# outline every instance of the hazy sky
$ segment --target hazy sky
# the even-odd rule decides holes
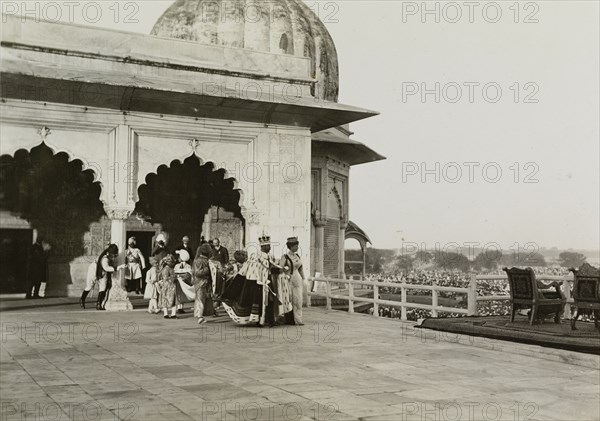
[[[599,1],[470,2],[426,2],[430,14],[423,14],[423,2],[345,0],[337,1],[305,2],[318,12],[336,43],[340,65],[340,102],[380,111],[382,115],[352,125],[355,137],[389,158],[385,161],[353,167],[351,175],[350,218],[368,232],[376,248],[401,247],[401,238],[433,248],[436,243],[499,243],[504,250],[516,244],[535,243],[542,247],[599,249],[600,238],[599,109]],[[101,2],[103,13],[97,26],[146,33],[172,1]],[[79,7],[70,19],[86,25]],[[70,20],[64,7],[63,20]],[[430,92],[422,97],[423,87]]]

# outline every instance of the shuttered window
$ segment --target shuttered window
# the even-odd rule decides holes
[[[340,226],[340,221],[337,219],[328,219],[324,231],[324,272],[325,276],[337,277],[339,274],[339,248]]]

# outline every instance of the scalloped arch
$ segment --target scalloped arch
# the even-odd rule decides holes
[[[81,162],[82,172],[91,172],[94,184],[99,184],[101,193],[100,193],[99,199],[106,209],[107,203],[105,199],[105,185],[102,178],[102,169],[99,164],[92,162],[88,162],[85,158],[78,156],[68,149],[59,147],[53,145],[46,139],[33,146],[16,146],[0,155],[0,158],[7,156],[14,159],[15,155],[21,151],[30,154],[36,148],[44,146],[48,148],[52,152],[53,156],[57,156],[62,153],[68,156],[67,163]]]
[[[245,205],[245,194],[236,177],[231,176],[226,167],[219,166],[214,160],[204,159],[199,153],[195,152],[184,158],[174,158],[168,163],[162,163],[157,166],[154,171],[147,173],[144,177],[142,182],[137,186],[138,200],[139,202],[139,189],[143,186],[148,185],[148,177],[154,176],[158,176],[158,171],[162,168],[167,169],[171,169],[174,163],[178,163],[184,165],[185,161],[192,158],[196,158],[199,162],[199,168],[210,164],[212,167],[212,172],[224,171],[224,175],[223,180],[231,180],[233,183],[233,190],[238,192],[240,197],[238,204],[243,213],[247,208]]]
[[[137,200],[136,204],[140,202],[140,189],[148,186],[151,181],[150,179],[159,176],[159,171],[164,170],[171,170],[174,164],[177,165],[185,165],[185,162],[191,159],[196,159],[198,162],[198,168],[210,166],[212,173],[223,171],[223,181],[231,181],[233,185],[231,190],[239,194],[238,206],[243,219],[245,219],[244,214],[248,209],[245,205],[246,196],[237,179],[231,175],[227,168],[220,166],[213,160],[204,160],[196,151],[190,155],[184,158],[177,158],[171,159],[169,163],[162,163],[156,166],[155,170],[146,174],[140,183],[137,188]]]

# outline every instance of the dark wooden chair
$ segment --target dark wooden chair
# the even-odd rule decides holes
[[[518,309],[523,308],[531,308],[530,321],[531,326],[538,317],[542,320],[545,315],[555,313],[554,319],[555,323],[560,323],[560,316],[563,310],[564,301],[557,287],[557,295],[561,298],[549,297],[545,296],[543,292],[539,291],[534,271],[530,268],[522,269],[512,267],[511,269],[503,268],[508,276],[511,299],[511,313],[510,322],[514,322],[515,315]]]
[[[575,323],[582,313],[593,313],[595,327],[599,330],[600,302],[600,270],[585,262],[578,270],[573,268],[569,270],[574,273],[574,282],[572,294],[574,301],[575,312],[572,316],[571,321],[571,329],[576,331]]]

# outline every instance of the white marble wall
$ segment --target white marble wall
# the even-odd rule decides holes
[[[273,243],[272,250],[275,255],[279,256],[285,252],[285,244],[287,237],[296,236],[300,239],[301,248],[300,252],[308,270],[310,263],[310,211],[311,189],[311,144],[310,133],[303,134],[285,133],[266,133],[258,137],[257,154],[257,162],[262,163],[263,171],[262,176],[254,185],[254,189],[252,193],[256,199],[257,206],[262,212],[260,224],[254,228],[254,233],[249,237],[250,241],[256,241],[256,237],[261,235],[264,228],[266,234],[270,235]]]
[[[217,168],[226,168],[229,177],[235,178],[237,187],[241,190],[241,208],[246,221],[246,244],[249,252],[257,251],[258,237],[265,233],[271,236],[273,243],[273,253],[278,256],[285,252],[285,241],[290,236],[300,237],[301,254],[306,266],[306,274],[310,271],[311,138],[309,129],[301,128],[264,126],[257,124],[146,115],[123,115],[119,112],[106,110],[88,110],[82,113],[83,107],[61,105],[49,106],[37,103],[28,103],[26,108],[12,108],[2,105],[0,154],[12,154],[19,149],[30,149],[44,141],[52,150],[66,152],[71,158],[84,161],[84,167],[93,169],[103,188],[101,197],[108,215],[114,222],[113,234],[123,238],[112,238],[115,243],[124,244],[123,219],[134,209],[137,198],[137,188],[144,183],[147,175],[155,172],[160,165],[169,165],[175,158],[182,161],[194,153],[204,162],[213,162]],[[82,270],[72,271],[77,279],[74,284],[83,285]]]

